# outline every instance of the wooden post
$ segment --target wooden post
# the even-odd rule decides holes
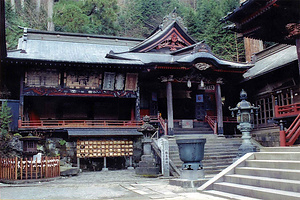
[[[23,160],[24,159],[20,158],[20,178],[22,181],[23,177]]]
[[[26,157],[25,162],[25,175],[27,181],[28,178],[28,160]]]
[[[35,178],[37,179],[38,177],[38,161],[36,156],[35,167],[36,171],[35,169],[36,173],[35,172],[36,176]]]
[[[174,128],[173,111],[173,104],[172,89],[172,85],[171,81],[168,81],[167,84],[167,104],[168,120],[168,133],[169,135],[173,135],[174,134],[173,130]]]
[[[48,158],[46,155],[45,160],[45,178],[48,178]]]
[[[217,123],[218,129],[217,127],[218,134],[219,136],[223,136],[224,131],[223,130],[223,117],[222,102],[221,89],[221,85],[222,81],[221,80],[217,80],[216,87],[216,99],[217,115]]]
[[[43,171],[44,156],[43,158],[42,156],[41,161],[41,171],[40,169],[41,173],[41,178],[43,178],[44,169]]]
[[[58,176],[60,176],[60,157],[58,157]]]
[[[33,158],[31,158],[30,161],[31,162],[30,165],[30,174],[32,180],[33,178]]]
[[[18,159],[19,158],[15,157],[15,180],[19,179],[18,178]]]
[[[11,173],[11,165],[9,157],[8,159],[8,179],[10,179]]]

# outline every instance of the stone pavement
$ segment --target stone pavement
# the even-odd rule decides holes
[[[225,200],[225,198],[214,197],[214,196],[198,193],[195,188],[182,188],[178,186],[168,185],[168,179],[162,177],[154,178],[150,178],[140,177],[135,174],[134,170],[117,170],[115,171],[84,172],[76,176],[56,179],[56,180],[48,182],[38,182],[26,184],[15,184],[13,185],[0,183],[0,199],[94,199],[117,200],[142,200],[153,199],[160,200],[158,199],[173,200],[188,199],[195,200],[199,199],[212,200]]]

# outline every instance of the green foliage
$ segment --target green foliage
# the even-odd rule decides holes
[[[214,53],[224,59],[236,61],[243,61],[244,55],[243,40],[237,38],[235,33],[229,31],[224,29],[225,24],[220,21],[221,18],[225,16],[228,12],[232,11],[238,5],[239,1],[237,0],[217,0],[213,1],[209,0],[202,0],[198,1],[197,8],[196,12],[188,19],[193,21],[187,24],[189,25],[188,28],[191,35],[193,37],[198,41],[205,40],[207,44],[211,46],[213,53]]]
[[[18,133],[16,133],[12,136],[17,137],[22,137],[22,135]]]
[[[88,0],[82,1],[66,0],[62,0],[55,4],[54,9],[53,21],[55,25],[55,30],[60,31],[66,32],[89,33],[100,34],[113,35],[117,34],[118,26],[116,22],[117,18],[117,12],[118,8],[116,0]]]
[[[7,102],[4,101],[2,104],[0,112],[0,136],[2,140],[7,140],[9,137],[9,126],[11,122],[11,116],[12,118],[11,109],[7,106]]]
[[[35,29],[44,30],[48,29],[47,28],[47,21],[48,23],[47,15],[45,9],[44,10],[42,6],[39,11],[38,13],[36,10],[36,4],[35,4],[31,1],[25,1],[24,3],[24,7],[22,8],[13,8],[10,3],[10,1],[5,1],[5,11],[6,31],[6,35],[7,49],[14,49],[16,48],[18,43],[18,39],[22,36],[23,30],[18,27],[27,27]]]
[[[60,140],[59,143],[61,146],[65,145],[66,143],[66,141],[64,140]]]
[[[112,0],[59,0],[54,6],[53,23],[54,21],[56,31],[81,33],[127,36],[130,37],[147,37],[157,27],[162,23],[163,17],[169,14],[176,6],[178,15],[182,17],[189,34],[197,41],[205,40],[207,44],[211,46],[213,53],[222,58],[235,61],[244,61],[244,51],[242,39],[237,38],[236,34],[228,31],[222,27],[227,26],[219,20],[239,5],[239,0],[153,0],[149,1],[141,0],[126,0],[122,5],[122,1]],[[41,7],[40,11],[36,13],[36,4],[31,1],[25,1],[25,5],[23,9],[19,9],[13,10],[10,5],[10,1],[6,1],[6,23],[7,45],[8,49],[12,49],[16,47],[18,39],[22,34],[22,29],[17,28],[20,26],[43,30],[47,30],[47,20],[46,11]]]
[[[120,30],[119,34],[122,35],[134,37],[147,37],[155,28],[161,24],[163,17],[170,13],[173,9],[179,5],[179,1],[175,0],[153,0],[149,1],[141,0],[128,0],[126,5],[121,11],[119,17],[119,22],[122,26],[122,30]]]

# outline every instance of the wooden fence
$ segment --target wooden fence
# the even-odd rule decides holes
[[[36,179],[51,178],[55,177],[60,176],[60,161],[59,157],[42,157],[39,161],[38,159],[34,160],[32,158],[30,159],[25,158],[25,159],[14,157],[16,158],[0,158],[0,179],[9,180],[17,180]]]

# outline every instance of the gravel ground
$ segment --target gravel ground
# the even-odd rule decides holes
[[[195,188],[184,189],[178,186],[173,186],[168,184],[168,179],[162,177],[156,178],[150,178],[140,177],[135,174],[134,170],[118,170],[114,171],[84,172],[76,176],[64,178],[64,177],[48,182],[38,182],[34,183],[13,185],[0,183],[0,199],[116,199],[120,200],[122,199],[126,200],[133,199],[168,199],[172,200],[183,199],[207,199],[224,200],[224,198],[220,198],[198,193]]]

